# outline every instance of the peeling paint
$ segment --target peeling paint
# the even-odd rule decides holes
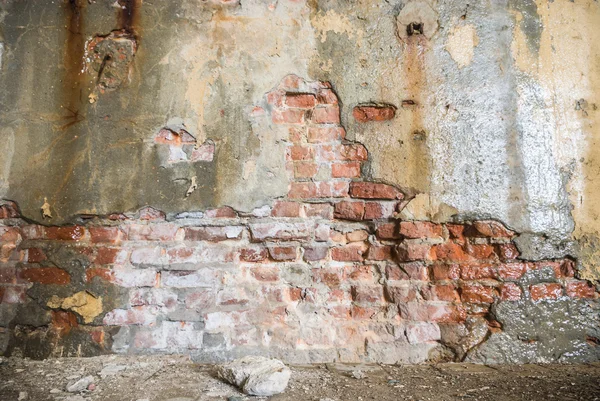
[[[458,66],[460,68],[470,65],[473,59],[475,47],[479,44],[479,39],[477,35],[476,29],[473,25],[467,24],[469,25],[461,25],[453,27],[448,36],[448,40],[446,47],[451,56]]]

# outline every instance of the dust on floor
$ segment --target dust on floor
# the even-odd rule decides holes
[[[272,401],[305,400],[309,401],[384,400],[570,400],[600,400],[600,363],[581,365],[557,365],[487,366],[463,364],[446,364],[411,366],[351,365],[337,365],[296,366],[292,368],[292,377],[286,393],[270,397]],[[0,400],[55,401],[90,401],[94,400],[119,401],[176,401],[220,400],[237,401],[266,399],[245,396],[214,377],[214,366],[194,364],[185,356],[103,356],[91,358],[67,358],[38,361],[15,358],[3,359],[0,365]],[[66,391],[66,386],[91,375],[94,383],[82,392],[70,393]]]

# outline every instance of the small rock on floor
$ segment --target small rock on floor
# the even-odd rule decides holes
[[[87,389],[89,385],[93,383],[95,381],[94,380],[93,376],[86,376],[74,382],[70,382],[65,389],[69,392],[75,393],[76,392],[80,392]]]
[[[283,392],[287,386],[291,373],[290,369],[281,361],[264,357],[256,356],[247,356],[227,364],[218,367],[218,376],[222,379],[238,387],[246,394],[260,396],[269,396]]]

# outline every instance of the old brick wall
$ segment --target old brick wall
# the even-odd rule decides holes
[[[265,120],[282,135],[285,152],[279,155],[289,177],[288,195],[247,213],[227,207],[168,215],[149,206],[134,213],[118,213],[102,216],[82,215],[77,225],[43,226],[21,217],[16,203],[7,202],[1,207],[0,246],[0,350],[32,357],[93,355],[111,352],[188,352],[198,361],[216,361],[250,353],[268,354],[295,363],[342,361],[350,362],[416,363],[445,360],[489,360],[481,348],[491,337],[500,338],[514,322],[501,311],[513,305],[564,305],[591,310],[589,324],[569,329],[567,341],[548,344],[522,330],[519,340],[532,352],[531,361],[568,361],[597,359],[597,321],[593,311],[599,295],[592,283],[576,278],[576,261],[569,258],[532,261],[522,259],[514,241],[517,234],[498,221],[460,219],[443,223],[400,218],[411,197],[393,185],[371,180],[364,175],[369,155],[362,143],[346,140],[340,121],[339,101],[330,84],[288,75],[250,111],[251,118]],[[162,130],[154,134],[155,147],[167,146],[171,163],[212,161],[215,146],[208,142],[183,151],[192,141],[185,133]],[[387,105],[365,105],[355,108],[356,119],[368,124],[392,118],[396,109]],[[491,357],[492,362],[511,362],[507,359]],[[536,349],[536,342],[551,350]]]

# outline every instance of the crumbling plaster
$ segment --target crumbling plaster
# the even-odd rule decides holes
[[[47,197],[53,213],[50,225],[73,220],[76,215],[132,211],[146,204],[171,213],[228,205],[240,210],[250,210],[270,202],[288,191],[282,151],[285,138],[252,110],[280,78],[290,73],[331,83],[340,98],[342,118],[348,138],[363,142],[371,154],[367,172],[372,178],[398,185],[415,194],[427,194],[431,204],[443,205],[461,218],[495,218],[528,237],[519,243],[526,258],[542,258],[553,252],[579,257],[584,278],[598,279],[599,191],[597,142],[600,98],[600,4],[594,0],[552,1],[515,0],[467,3],[457,0],[427,2],[437,16],[438,30],[423,37],[399,37],[397,19],[408,2],[297,0],[224,2],[191,0],[121,1],[126,10],[115,8],[113,1],[6,1],[0,4],[2,46],[0,112],[0,137],[5,149],[0,156],[0,196],[17,201],[28,219],[41,220],[40,208]],[[78,49],[90,39],[123,28],[131,29],[139,44],[127,82],[117,90],[100,93],[93,103],[88,96],[96,92],[93,73],[80,73],[69,49]],[[162,167],[152,138],[163,127],[184,128],[201,143],[210,138],[216,145],[215,161]],[[380,101],[399,107],[394,120],[362,124],[351,118],[354,104]],[[195,175],[199,187],[188,197],[184,196]],[[122,14],[131,11],[128,21],[123,23]]]

